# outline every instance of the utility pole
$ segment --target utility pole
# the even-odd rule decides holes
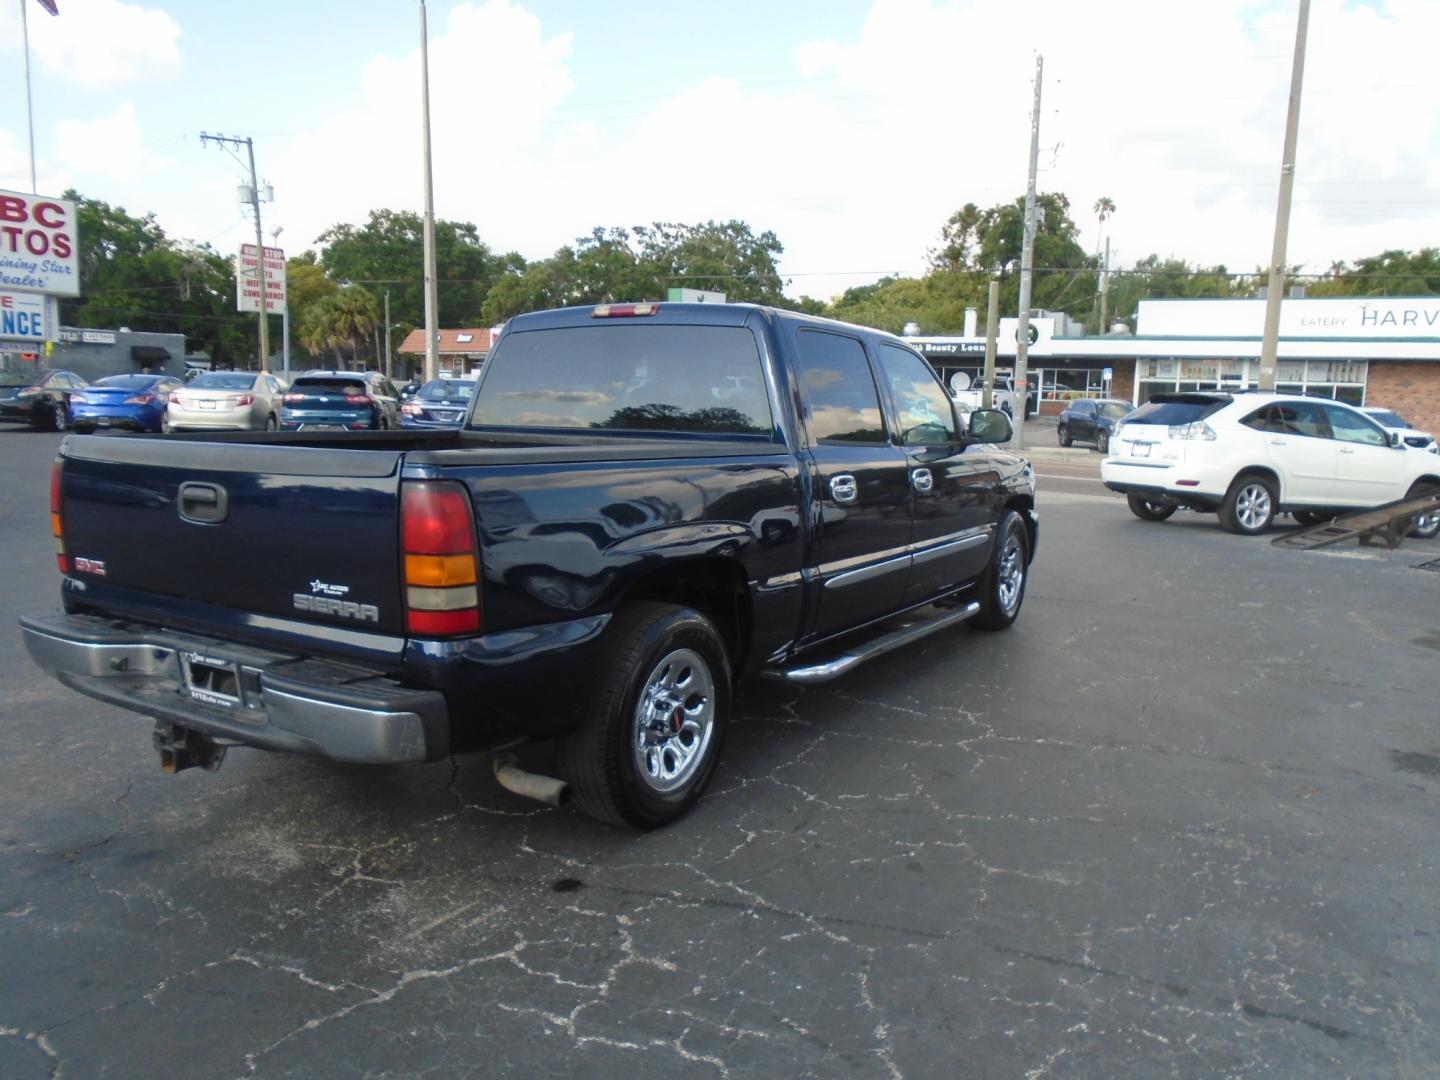
[[[1033,256],[1036,222],[1036,191],[1043,68],[1043,56],[1037,55],[1034,85],[1034,99],[1025,209],[1019,294],[1019,323],[1017,331],[1017,348],[1013,384],[1020,416],[1015,428],[1015,441],[1017,449],[1024,449],[1023,431],[1028,399],[1028,357],[1031,301],[1033,284]]]
[[[261,370],[267,369],[269,352],[268,329],[268,298],[266,284],[265,261],[260,204],[261,194],[256,174],[252,139],[210,134],[201,132],[202,145],[211,141],[221,145],[245,146],[248,154],[251,202],[254,216],[257,257],[257,280],[259,292],[258,324],[259,328],[259,366]],[[241,267],[237,265],[237,277],[241,272]]]
[[[393,379],[393,356],[391,344],[390,291],[387,287],[384,291],[384,306],[385,338],[384,342],[385,354],[385,371],[387,378]]]
[[[1107,309],[1110,254],[1110,237],[1106,236],[1105,251],[1100,290],[1100,307],[1099,334],[1105,335],[1107,327]]]
[[[425,205],[423,226],[425,334],[426,353],[424,376],[426,381],[436,378],[438,373],[438,307],[431,151],[428,64],[428,37],[425,1],[420,0],[419,7],[421,43],[423,166]]]
[[[998,280],[992,279],[989,283],[985,355],[982,390],[982,408],[992,408],[992,390],[995,374],[999,312],[1000,285]]]
[[[30,173],[32,194],[38,194],[35,161],[33,110],[28,41],[28,25],[27,10],[28,0],[20,0],[20,6],[24,47],[24,62],[27,108],[27,121],[29,140]]]
[[[1294,177],[1300,104],[1310,0],[1300,0],[1292,75],[1288,106],[1272,254],[1268,283],[1258,382],[1259,389],[1273,391],[1276,384],[1278,348],[1278,336],[1284,280],[1289,221]]]

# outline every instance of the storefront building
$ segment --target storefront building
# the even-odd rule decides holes
[[[55,342],[47,349],[42,343],[33,348],[12,348],[9,343],[0,342],[0,368],[17,371],[63,370],[73,372],[90,383],[113,374],[165,374],[182,377],[185,371],[185,336],[180,334],[60,327]]]
[[[1038,391],[1041,415],[1057,415],[1069,401],[1084,397],[1112,397],[1140,404],[1159,392],[1254,388],[1258,380],[1265,300],[1141,300],[1137,313],[1135,332],[1088,336],[1063,315],[1042,314],[1031,320],[1033,341],[1028,354],[1030,386]],[[1276,390],[1391,408],[1419,428],[1440,433],[1440,298],[1347,297],[1282,300]],[[975,379],[983,368],[984,338],[975,335],[909,338],[947,381],[960,370]],[[1018,318],[1001,319],[997,342],[997,370],[1013,372]]]

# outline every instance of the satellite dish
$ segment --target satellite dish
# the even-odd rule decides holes
[[[971,385],[971,378],[965,371],[958,371],[953,373],[950,379],[950,385],[952,390],[958,393],[969,389]]]

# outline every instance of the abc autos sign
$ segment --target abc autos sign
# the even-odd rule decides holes
[[[75,204],[71,201],[0,190],[0,288],[19,290],[64,296],[79,296],[80,282]]]

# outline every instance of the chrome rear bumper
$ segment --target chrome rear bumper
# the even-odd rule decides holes
[[[446,703],[440,692],[407,689],[378,671],[344,664],[300,658],[154,627],[84,615],[30,615],[20,619],[25,644],[35,662],[66,686],[94,698],[197,731],[225,744],[316,755],[343,762],[393,764],[435,760],[448,754],[450,741]]]

